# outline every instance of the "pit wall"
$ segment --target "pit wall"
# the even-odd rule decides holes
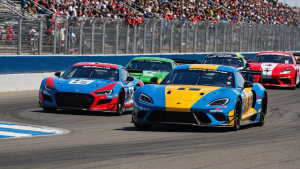
[[[161,54],[129,55],[86,55],[82,56],[74,55],[66,55],[44,56],[0,56],[0,92],[8,91],[27,90],[32,90],[39,89],[40,83],[44,78],[49,77],[53,77],[55,72],[60,71],[64,71],[74,64],[78,62],[96,62],[111,63],[126,66],[133,58],[138,57],[158,57],[174,59],[183,59],[198,60],[202,61],[206,57],[208,53],[206,54]],[[257,53],[241,53],[245,56],[249,56],[251,60],[255,57]]]

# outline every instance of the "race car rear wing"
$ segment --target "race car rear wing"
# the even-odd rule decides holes
[[[243,70],[239,70],[242,75],[246,78],[246,80],[256,83],[254,77],[254,75],[261,75],[260,82],[257,83],[262,83],[262,71],[255,71],[247,69],[241,69]]]
[[[130,73],[135,73],[137,77],[138,76],[143,76],[143,70],[141,69],[125,69]]]
[[[201,64],[201,61],[197,60],[193,60],[179,59],[171,59],[174,61],[178,64],[180,65],[187,64]]]

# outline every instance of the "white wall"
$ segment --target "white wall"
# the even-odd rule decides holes
[[[54,77],[54,72],[50,73],[40,73],[20,74],[10,74],[0,75],[0,92],[14,91],[23,90],[33,90],[37,89],[38,90],[40,86],[42,80],[47,77]]]

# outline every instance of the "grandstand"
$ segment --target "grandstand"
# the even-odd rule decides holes
[[[85,1],[46,0],[34,1],[28,0],[25,7],[21,9],[21,5],[9,0],[1,0],[0,11],[0,27],[2,40],[0,44],[0,48],[3,55],[30,54],[34,55],[41,54],[45,55],[58,54],[123,54],[146,53],[185,53],[218,52],[253,52],[263,50],[284,50],[291,51],[299,48],[299,15],[291,8],[274,0],[245,1],[215,0],[204,0],[174,1],[162,0],[146,1],[142,0],[128,1],[111,1],[103,0]]]

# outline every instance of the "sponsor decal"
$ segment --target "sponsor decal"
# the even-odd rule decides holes
[[[134,108],[137,108],[141,110],[145,110],[148,111],[150,109],[138,106],[135,102],[133,102]]]
[[[223,110],[210,110],[210,114],[211,113],[223,112]]]
[[[154,60],[138,60],[138,62],[144,62],[157,63],[166,63],[166,62]]]
[[[110,67],[106,67],[98,66],[83,66],[83,68],[91,68],[104,69],[112,69]]]
[[[262,90],[266,89],[262,86],[262,85],[258,83],[258,87]]]
[[[96,80],[85,80],[75,79],[77,80],[73,80],[68,83],[69,84],[77,84],[86,85],[91,83],[95,81]]]
[[[222,108],[227,108],[227,106],[222,106]]]
[[[238,96],[239,94],[239,92],[237,90],[233,90],[233,92],[235,92]]]
[[[261,104],[261,99],[258,99],[257,102],[259,104]]]
[[[115,97],[118,97],[118,94],[115,94]]]
[[[154,74],[154,72],[146,71],[144,71],[143,74],[143,76],[148,76],[152,77]]]

